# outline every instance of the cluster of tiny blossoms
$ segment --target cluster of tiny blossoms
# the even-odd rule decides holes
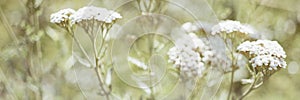
[[[67,9],[63,9],[55,13],[51,14],[50,18],[50,22],[53,23],[60,25],[58,26],[66,27],[70,24],[70,20],[69,20],[71,15],[73,15],[76,11],[72,9],[68,8]]]
[[[80,23],[80,22],[84,21],[93,20],[106,23],[112,23],[114,20],[122,18],[122,16],[118,13],[111,10],[108,10],[104,8],[101,8],[92,6],[89,6],[81,8],[79,10],[70,17],[72,24]]]
[[[237,50],[245,55],[250,59],[249,63],[251,63],[252,67],[260,71],[265,71],[266,69],[271,70],[276,70],[280,68],[285,68],[287,64],[286,63],[284,59],[286,58],[286,53],[277,41],[263,40],[259,40],[255,41],[251,41],[253,42],[247,41],[241,44],[237,47]]]
[[[220,22],[216,25],[212,27],[212,33],[210,34],[214,35],[222,33],[227,33],[227,34],[235,32],[238,32],[246,34],[252,34],[254,33],[252,29],[248,27],[248,25],[241,24],[239,21],[225,20],[226,21],[222,21]]]
[[[195,51],[197,50],[197,46],[192,40],[188,39],[190,37],[186,37],[184,38],[183,38],[176,40],[176,45],[170,49],[168,53],[169,57],[169,62],[170,62],[174,63],[174,67],[177,68],[179,68],[182,74],[188,77],[197,77],[197,76],[201,77],[203,72],[205,69],[204,64],[199,53],[199,52]]]
[[[189,33],[189,35],[190,36],[179,39],[176,41],[176,45],[169,50],[168,54],[169,58],[169,62],[173,63],[175,68],[179,68],[182,74],[188,77],[202,77],[204,73],[205,69],[207,69],[206,65],[207,66],[219,66],[215,64],[226,62],[226,64],[222,66],[228,65],[228,63],[223,59],[221,59],[222,57],[218,55],[218,53],[212,49],[207,39],[206,41],[205,41],[197,36],[193,33]]]
[[[50,20],[51,23],[53,23],[61,25],[63,27],[68,27],[65,25],[69,25],[71,26],[75,24],[77,24],[87,30],[92,29],[96,24],[96,28],[97,27],[103,24],[108,24],[112,23],[116,20],[122,18],[122,16],[118,13],[111,10],[108,10],[104,8],[96,7],[92,6],[89,6],[81,8],[77,11],[74,10],[69,8],[61,10],[51,15]]]
[[[238,21],[226,20],[224,21],[220,21],[217,25],[213,25],[211,34],[214,35],[220,36],[224,41],[227,49],[231,52],[235,52],[236,47],[241,43],[247,40],[251,39],[251,38],[254,34],[254,30],[250,25],[242,24]]]

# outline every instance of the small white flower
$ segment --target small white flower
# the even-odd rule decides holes
[[[208,41],[209,40],[204,40],[200,38],[193,33],[190,33],[188,37],[184,37],[175,41],[176,45],[170,49],[169,50],[168,54],[169,58],[169,62],[173,63],[175,68],[179,68],[182,73],[188,77],[193,77],[197,76],[198,77],[202,77],[203,73],[207,68],[206,66],[219,67],[227,66],[231,62],[227,59],[226,59],[218,53],[212,49]]]
[[[241,52],[249,52],[249,54],[253,56],[264,55],[271,55],[275,57],[282,58],[286,58],[286,54],[282,47],[280,45],[277,41],[263,40],[256,40],[258,41],[254,41],[252,42],[248,41],[244,42],[237,47],[237,50]]]
[[[226,21],[222,21],[220,22],[216,25],[212,27],[212,31],[211,34],[214,35],[222,33],[226,33],[228,34],[234,32],[240,32],[246,34],[253,34],[254,32],[248,25],[244,25],[239,22],[240,21],[224,20]]]
[[[119,13],[103,8],[91,6],[87,6],[87,7],[80,8],[76,13],[71,16],[72,22],[72,24],[81,23],[79,22],[83,21],[93,20],[106,23],[112,23],[114,20],[122,18],[122,17]]]
[[[255,41],[252,42],[248,41],[247,41],[239,45],[237,48],[238,51],[243,53],[250,59],[249,64],[250,62],[253,68],[262,67],[257,69],[265,69],[267,68],[269,70],[276,70],[279,68],[286,68],[286,63],[284,59],[286,58],[286,56],[285,52],[278,42],[277,41],[263,40],[259,40]]]
[[[185,37],[176,41],[176,45],[170,49],[168,53],[169,57],[169,62],[171,62],[173,63],[175,68],[179,68],[183,74],[187,76],[188,77],[193,77],[198,76],[196,77],[201,77],[203,72],[205,69],[203,62],[202,63],[201,58],[199,52],[196,51],[197,47],[198,46],[194,45],[194,41],[192,40],[196,39],[194,37],[191,41],[189,38],[191,37]]]
[[[281,68],[286,68],[286,64],[287,65],[283,58],[277,58],[270,55],[259,55],[261,56],[257,56],[251,59],[250,60],[249,62],[253,65],[251,66],[255,68],[256,67],[267,66],[269,67],[268,70],[276,70],[280,67]]]
[[[71,15],[75,13],[75,10],[68,8],[67,9],[63,9],[57,12],[50,15],[50,21],[51,23],[60,24],[69,24],[67,22],[69,19]]]

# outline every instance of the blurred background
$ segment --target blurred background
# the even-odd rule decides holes
[[[111,9],[115,9],[125,16],[137,16],[137,14],[130,14],[131,7],[135,4],[123,6],[129,0],[0,0],[0,16],[1,20],[0,27],[0,100],[11,100],[15,99],[34,100],[79,100],[84,99],[81,92],[80,87],[82,88],[89,99],[102,99],[94,88],[97,87],[97,83],[95,83],[96,77],[94,73],[90,73],[91,69],[78,65],[72,56],[72,39],[66,33],[66,32],[50,22],[50,14],[65,8],[70,8],[77,9],[88,5],[92,5]],[[245,100],[297,100],[300,93],[300,81],[299,77],[300,51],[300,22],[300,0],[185,0],[167,0],[167,1],[176,3],[194,8],[191,12],[193,16],[185,11],[167,4],[168,6],[163,14],[173,17],[181,24],[188,21],[198,21],[214,24],[221,20],[227,20],[225,19],[235,20],[252,25],[260,33],[264,39],[277,40],[283,47],[287,54],[287,60],[288,67],[276,73],[261,87],[250,94]],[[116,95],[122,95],[121,98],[127,98],[127,95],[134,95],[132,94],[126,94],[127,90],[133,93],[140,91],[136,89],[128,90],[130,87],[121,82],[115,82],[120,87],[126,87],[121,90],[114,90]],[[125,19],[124,23],[131,18]],[[214,99],[225,99],[227,98],[216,98]]]

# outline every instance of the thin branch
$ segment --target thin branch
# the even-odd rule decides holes
[[[192,100],[196,97],[201,88],[200,87],[201,83],[201,79],[199,78],[196,79],[196,84],[195,85],[196,87],[192,90],[191,95],[190,97],[189,95],[189,99]]]
[[[109,100],[109,92],[106,92],[106,91],[104,87],[104,83],[102,79],[101,71],[100,67],[96,67],[95,69],[99,83],[99,84],[101,88],[102,89],[103,89],[104,94],[106,98],[106,100]]]
[[[16,93],[14,92],[10,85],[11,84],[7,84],[6,90],[7,88],[8,92],[12,92],[10,93],[12,98],[14,99],[12,100],[18,100]],[[3,78],[3,82],[4,81],[8,82],[8,80],[4,73],[3,72],[2,68],[0,66],[0,73]]]
[[[79,42],[79,41],[75,35],[74,33],[75,32],[71,33],[77,45],[80,49],[81,51],[86,57],[91,65],[93,65],[92,61],[88,55],[85,50]]]
[[[101,61],[101,58],[98,58],[99,54],[97,53],[99,53],[97,49],[97,37],[99,33],[97,31],[95,34],[94,31],[92,31],[94,35],[92,36],[96,36],[93,39],[92,43],[93,43],[92,47],[93,47],[95,62],[95,69],[99,83],[100,87],[104,93],[104,94],[106,98],[106,100],[109,100],[110,90],[106,91],[104,85],[104,84],[101,68],[102,68],[99,62],[100,59]],[[102,44],[101,42],[100,52],[104,44],[105,38],[102,38]],[[103,33],[103,29],[101,28],[102,31],[100,32]],[[106,34],[104,35],[107,35],[107,31]],[[93,27],[92,30],[94,30]],[[92,26],[94,26],[93,24]],[[98,29],[96,30],[98,31]]]
[[[235,60],[234,62],[235,58],[233,53],[235,52],[232,50],[233,48],[232,46],[231,48],[231,52],[230,53],[232,58],[232,62],[231,60],[232,64],[231,69],[232,67],[231,73],[231,77],[229,90],[227,98],[227,100],[229,100],[231,96],[233,86],[234,74],[234,70],[236,66],[235,65]],[[224,41],[226,48],[230,49],[229,48],[228,43],[227,43],[225,39],[224,38]]]
[[[263,82],[262,82],[257,85],[255,85],[259,78],[258,79],[258,75],[261,75],[258,73],[257,75],[257,73],[254,69],[252,73],[251,71],[252,77],[253,81],[254,80],[251,84],[249,88],[242,94],[242,96],[237,99],[240,100],[241,100],[245,97],[253,90],[257,88],[263,84]]]
[[[262,83],[264,82],[260,82],[260,83],[254,86],[253,88],[256,89],[264,84]]]
[[[255,86],[256,81],[257,83],[257,79],[255,78],[257,78],[255,74],[253,77],[254,81],[253,81],[248,89],[244,92],[242,96],[237,99],[240,100],[241,100],[245,97],[254,89],[256,88],[254,88]]]
[[[1,7],[0,6],[0,10],[1,18],[2,20],[4,25],[5,25],[7,30],[10,34],[9,33],[10,37],[14,40],[12,41],[16,41],[15,42],[16,47],[17,45],[19,42],[19,41],[15,33],[9,23],[8,20],[4,14],[4,13]]]
[[[75,73],[76,84],[78,88],[79,88],[81,93],[84,97],[85,100],[87,100],[87,96],[86,95],[83,91],[78,82],[78,79],[77,74],[75,70],[76,69],[73,69],[74,75]]]
[[[107,29],[105,33],[102,31],[102,34],[104,34],[103,38],[101,39],[101,43],[100,48],[98,52],[99,54],[103,48],[105,40],[107,37],[109,29]],[[99,56],[101,56],[100,54]]]
[[[233,68],[234,69],[232,66],[231,78],[230,83],[229,92],[227,98],[227,100],[230,100],[232,90],[233,86],[234,74]]]

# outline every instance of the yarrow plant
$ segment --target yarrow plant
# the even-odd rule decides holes
[[[222,55],[212,48],[212,46],[207,38],[200,38],[200,37],[196,35],[202,28],[197,25],[196,26],[196,23],[189,22],[185,22],[181,27],[181,29],[185,31],[188,35],[181,38],[175,41],[175,46],[170,49],[168,53],[169,57],[169,62],[173,63],[175,68],[178,68],[182,74],[184,76],[188,78],[200,78],[205,75],[209,67],[213,67],[217,68],[216,66],[222,66],[224,67],[220,69],[224,71],[226,70],[224,69],[232,63],[225,57],[222,57]]]
[[[228,49],[230,48],[234,49],[237,45],[246,40],[250,39],[250,35],[253,34],[254,34],[254,30],[248,25],[240,23],[239,21],[225,20],[226,21],[221,21],[216,25],[212,27],[212,31],[211,34],[214,35],[218,35],[222,37],[228,48]],[[233,49],[232,51],[234,51]]]
[[[251,84],[249,88],[245,91],[239,99],[243,98],[253,90],[257,88],[262,85],[264,81],[277,71],[282,68],[286,68],[287,65],[284,59],[286,58],[286,54],[282,47],[281,46],[277,41],[263,40],[258,40],[254,41],[246,41],[241,44],[237,47],[237,50],[248,58],[249,58],[249,62],[250,66],[249,70],[252,76],[252,78],[247,80],[241,80],[245,82],[242,83],[247,83],[247,82]]]
[[[249,29],[250,28],[246,25],[240,23],[239,21],[225,20],[226,21],[222,21],[220,22],[216,25],[212,27],[212,33],[211,31],[212,35],[214,35],[224,33],[230,34],[231,33],[235,32],[242,33],[247,35],[248,34],[252,34],[254,33],[253,30]]]
[[[121,19],[122,17],[120,14],[111,10],[107,10],[106,8],[102,8],[91,6],[87,6],[89,7],[84,7],[79,9],[77,12],[70,16],[71,22],[72,25],[76,24],[83,28],[87,33],[91,35],[95,35],[98,31],[106,32],[109,31],[104,29],[109,29],[117,19]],[[103,33],[104,36],[107,33]]]
[[[54,23],[62,27],[68,27],[70,24],[70,16],[74,14],[75,12],[76,11],[70,8],[66,8],[68,9],[63,9],[55,13],[51,14],[50,18],[50,22],[53,23]]]
[[[190,34],[188,35],[193,36],[192,38],[192,41],[187,38],[178,39],[176,42],[177,45],[170,49],[168,53],[169,57],[169,62],[170,62],[174,63],[174,67],[177,68],[179,68],[182,73],[188,77],[200,77],[202,76],[204,71],[207,68],[203,65],[205,65],[205,61],[207,61],[209,56],[213,55],[212,54],[211,52],[209,53],[205,53],[205,55],[201,54],[200,50],[207,49],[204,47],[206,47],[204,43],[201,40],[194,36],[195,34]]]
[[[169,62],[173,63],[175,67],[179,69],[181,73],[185,76],[194,76],[192,77],[186,77],[194,80],[195,76],[197,77],[203,77],[208,68],[208,65],[216,67],[220,67],[228,65],[231,66],[231,70],[227,70],[223,72],[230,71],[231,73],[231,79],[230,88],[228,94],[228,99],[241,99],[248,95],[253,89],[257,88],[262,85],[265,80],[275,72],[282,68],[286,68],[286,63],[285,61],[286,55],[282,47],[278,43],[277,41],[263,40],[256,40],[251,36],[256,35],[255,31],[253,27],[247,24],[243,24],[238,21],[227,20],[221,21],[216,25],[213,26],[211,30],[211,35],[214,36],[220,37],[223,41],[226,48],[225,49],[226,54],[220,56],[217,51],[213,49],[207,39],[199,38],[196,36],[194,32],[198,32],[202,28],[190,22],[183,24],[182,27],[189,35],[190,39],[186,38],[180,39],[175,42],[177,45],[170,49],[168,53],[169,57]],[[236,95],[234,97],[231,93],[234,87],[233,84],[234,74],[236,70],[247,67],[247,64],[241,63],[244,62],[243,55],[249,59],[249,65],[252,67],[248,67],[250,74],[251,72],[252,78],[250,79],[245,79],[239,80],[243,83],[251,83],[250,87],[240,96]],[[230,59],[225,60],[227,55]],[[251,40],[252,42],[248,41]]]
[[[267,9],[269,13],[257,16],[256,10],[264,12],[264,9],[257,9],[257,2],[245,0],[237,3],[226,0],[219,2],[200,0],[132,0],[120,3],[115,0],[109,0],[91,1],[86,7],[59,9],[51,14],[47,11],[57,7],[56,3],[45,0],[18,0],[22,4],[15,9],[22,9],[11,12],[9,7],[16,2],[0,2],[4,6],[0,8],[0,30],[6,30],[1,33],[5,37],[10,36],[11,38],[5,38],[1,45],[0,60],[0,99],[10,100],[19,99],[46,99],[61,98],[72,99],[135,100],[174,100],[178,99],[199,100],[219,99],[236,100],[242,100],[264,84],[268,87],[276,87],[273,81],[279,81],[287,76],[277,72],[286,70],[291,74],[297,74],[298,68],[297,57],[287,57],[291,52],[293,48],[286,52],[283,45],[291,43],[288,39],[297,41],[297,24],[295,20],[296,16],[289,11],[282,10],[278,12],[276,6]],[[103,6],[117,9],[110,9],[90,5],[99,3]],[[67,2],[77,6],[79,2]],[[268,80],[276,75],[280,74],[276,79]],[[210,7],[213,2],[213,9],[205,9]],[[271,5],[263,3],[262,7]],[[250,11],[254,16],[248,16]],[[180,23],[183,21],[190,21],[192,22]],[[275,94],[268,92],[268,96]],[[293,47],[298,45],[285,45]],[[252,100],[258,97],[252,96]],[[273,20],[267,17],[274,17]],[[56,34],[61,32],[66,34]]]
[[[109,30],[112,26],[117,20],[122,18],[122,16],[118,13],[114,11],[103,8],[92,6],[87,6],[75,11],[69,8],[61,10],[56,13],[52,14],[50,17],[50,22],[58,25],[61,27],[65,28],[65,29],[72,37],[75,41],[75,43],[80,49],[80,50],[84,55],[89,62],[90,66],[86,66],[89,67],[94,68],[98,78],[101,90],[101,95],[103,95],[108,99],[110,98],[111,88],[111,81],[112,67],[105,67],[103,63],[101,62],[105,56],[106,48],[106,41],[105,41]],[[81,44],[76,35],[75,36],[74,28],[76,25],[82,27],[85,31],[91,41],[93,50],[93,59],[90,58],[86,50]],[[106,74],[106,78],[104,78],[105,76],[105,72]],[[100,41],[97,40],[100,39]]]
[[[250,87],[238,98],[242,99],[254,89],[262,85],[266,78],[270,76],[279,69],[287,67],[285,61],[286,55],[282,47],[276,41],[264,40],[259,40],[255,41],[249,36],[254,34],[253,28],[249,25],[240,23],[239,21],[226,20],[220,22],[211,28],[211,36],[221,37],[226,48],[224,55],[214,48],[213,47],[208,38],[202,38],[196,35],[203,27],[196,26],[195,23],[188,22],[182,25],[182,29],[188,34],[176,40],[175,41],[175,46],[169,49],[168,53],[169,63],[173,64],[174,68],[178,69],[182,79],[187,80],[192,80],[196,81],[196,88],[192,92],[192,99],[199,91],[199,79],[205,77],[209,70],[214,68],[221,69],[223,73],[231,72],[231,83],[228,96],[228,99],[237,98],[231,95],[234,86],[233,85],[234,72],[241,67],[246,67],[246,64],[240,64],[242,54],[249,59],[249,64],[251,67],[247,66],[252,76],[252,79],[246,79],[240,80],[246,83],[251,83]],[[61,10],[55,13],[50,16],[50,22],[58,25],[66,30],[72,37],[75,41],[76,44],[89,62],[91,68],[93,68],[97,74],[102,94],[109,100],[112,89],[111,82],[112,67],[107,68],[102,62],[106,51],[106,38],[109,30],[116,21],[122,18],[120,14],[114,11],[103,8],[92,6],[88,6],[79,9],[76,11],[70,8]],[[81,27],[89,37],[91,41],[93,50],[93,59],[90,58],[85,48],[84,49],[76,36],[74,30],[76,26]],[[141,63],[133,63],[145,70],[148,65]],[[134,62],[138,62],[138,59],[129,58],[129,61]]]
[[[286,63],[284,59],[286,55],[283,49],[278,43],[277,41],[263,40],[258,40],[254,41],[252,40],[256,40],[250,37],[256,35],[255,30],[249,25],[245,24],[241,24],[241,23],[237,21],[225,20],[227,21],[222,21],[216,25],[212,28],[212,35],[216,35],[219,34],[224,40],[227,49],[229,50],[233,64],[232,67],[232,71],[231,84],[228,96],[228,100],[229,99],[231,98],[231,93],[234,75],[234,69],[240,67],[245,67],[243,66],[239,66],[238,62],[241,62],[234,55],[234,54],[239,53],[241,53],[249,59],[249,63],[251,67],[247,67],[252,76],[252,78],[248,80],[241,80],[243,84],[244,83],[251,83],[250,87],[239,97],[236,97],[232,96],[232,98],[235,98],[241,99],[248,95],[252,90],[261,86],[266,79],[279,69],[284,68],[286,67]],[[253,41],[251,42],[247,40],[251,40]]]
[[[92,6],[87,6],[89,7],[84,7],[79,9],[75,14],[73,14],[70,18],[72,22],[72,24],[79,24],[86,25],[82,23],[84,22],[82,21],[87,21],[85,22],[92,21],[97,21],[101,23],[111,23],[116,20],[122,18],[122,16],[118,13],[111,10],[110,10],[103,8],[96,7]],[[84,27],[83,25],[82,27]]]
[[[231,64],[230,60],[226,59],[227,58],[222,56],[222,55],[212,48],[208,40],[204,38],[199,38],[196,34],[192,33],[189,33],[185,38],[181,38],[176,41],[176,45],[169,50],[168,54],[169,58],[169,62],[174,64],[174,67],[179,69],[184,76],[192,78],[199,77],[197,78],[204,76],[206,71],[204,71],[210,68],[208,67],[212,67],[217,68],[224,71],[228,71],[228,68]],[[223,66],[220,68],[216,67],[218,66]]]
[[[168,62],[173,64],[174,68],[178,69],[179,70],[179,74],[181,77],[182,81],[186,84],[190,81],[196,81],[195,85],[196,85],[195,89],[192,90],[192,94],[190,96],[191,99],[193,99],[199,90],[200,79],[206,76],[207,73],[210,65],[216,62],[214,62],[216,55],[216,54],[210,47],[209,43],[206,41],[201,40],[198,36],[193,33],[189,33],[187,36],[180,38],[179,39],[175,41],[175,46],[169,49],[168,54],[169,59]]]
[[[274,71],[282,68],[286,68],[286,64],[287,65],[284,59],[286,58],[286,55],[283,49],[278,43],[277,41],[263,40],[259,40],[255,41],[251,41],[253,42],[248,41],[244,42],[237,47],[237,50],[242,53],[250,59],[249,63],[250,63],[252,67],[255,72],[263,72],[264,74],[264,75],[270,72],[270,71]]]
[[[229,89],[228,98],[229,100],[230,98],[231,92],[233,85],[232,87],[234,75],[234,71],[240,67],[242,67],[243,66],[238,66],[238,62],[239,62],[235,55],[236,53],[236,48],[239,44],[248,39],[250,34],[254,34],[254,31],[246,25],[239,22],[240,21],[227,20],[223,20],[225,21],[220,21],[218,24],[213,26],[211,34],[214,36],[219,36],[222,38],[226,48],[225,47],[228,56],[230,57],[232,63],[231,68],[231,84]]]

